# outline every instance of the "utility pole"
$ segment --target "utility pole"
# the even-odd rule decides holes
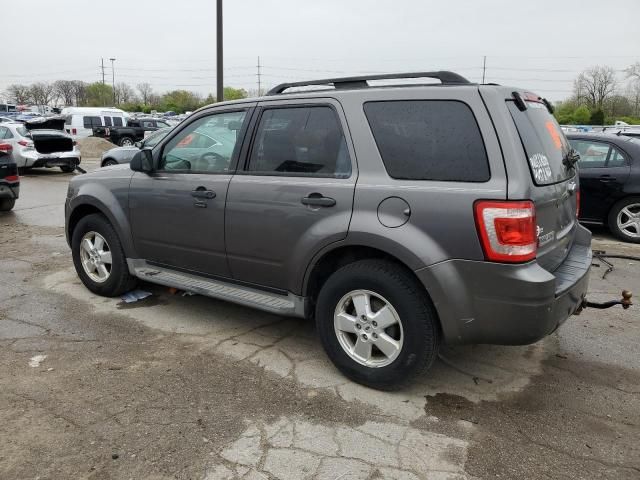
[[[257,70],[257,74],[258,92],[258,96],[261,96],[261,71],[260,58],[258,55]]]
[[[217,0],[217,25],[216,27],[217,39],[217,101],[219,102],[224,100],[223,84],[224,86],[223,77],[223,21],[222,17],[223,3],[222,5],[223,0]]]
[[[110,58],[111,63],[112,67],[112,83],[113,97],[113,101],[114,107],[116,104],[116,100],[115,81],[115,76],[114,63],[116,59],[117,58]]]
[[[105,77],[104,62],[104,58],[101,58],[101,62],[102,78],[102,83],[104,86],[105,82]]]
[[[485,82],[486,64],[486,56],[484,56],[483,59],[483,69],[482,80],[482,84],[486,83]]]

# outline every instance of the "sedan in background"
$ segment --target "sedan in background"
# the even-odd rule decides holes
[[[640,243],[640,139],[622,135],[587,133],[567,133],[567,137],[575,150],[579,153],[580,201],[580,209],[579,218],[581,222],[607,225],[614,235],[627,242]]]
[[[153,148],[158,143],[171,131],[172,127],[166,127],[157,130],[151,133],[141,141],[137,142],[132,146],[117,147],[104,152],[101,159],[101,167],[103,167],[120,164],[129,163],[137,151],[143,148]]]

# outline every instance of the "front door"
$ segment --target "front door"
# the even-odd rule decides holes
[[[580,219],[606,222],[606,217],[612,204],[622,195],[624,185],[630,173],[629,163],[621,150],[606,142],[591,140],[571,140],[572,145],[580,154],[579,166],[580,170],[581,210]]]
[[[228,187],[235,168],[245,125],[249,117],[250,107],[240,108],[204,113],[192,118],[186,126],[173,135],[169,134],[154,153],[157,168],[150,174],[138,172],[134,175],[130,187],[129,205],[135,246],[138,255],[149,262],[189,270],[214,276],[229,277],[224,244],[224,210]]]
[[[245,169],[232,178],[227,198],[226,219],[227,253],[232,276],[237,280],[282,290],[296,291],[299,286],[295,280],[306,267],[311,257],[323,247],[346,237],[352,212],[354,190],[356,181],[355,165],[352,165],[353,151],[344,134],[346,124],[339,104],[331,100],[318,100],[265,102],[259,106],[252,144]]]

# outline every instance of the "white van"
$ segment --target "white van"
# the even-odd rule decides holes
[[[87,137],[93,135],[93,128],[103,126],[109,127],[114,126],[127,126],[126,119],[127,113],[120,109],[115,108],[95,107],[64,107],[60,113],[66,117],[65,126],[65,130],[74,137],[79,138]]]

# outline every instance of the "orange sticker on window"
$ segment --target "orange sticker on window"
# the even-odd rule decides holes
[[[194,139],[195,138],[193,134],[189,134],[176,145],[176,147],[185,147],[192,143]]]
[[[561,149],[562,147],[562,141],[559,133],[555,125],[552,121],[547,121],[545,125],[551,136],[553,140],[554,144],[557,149]]]

